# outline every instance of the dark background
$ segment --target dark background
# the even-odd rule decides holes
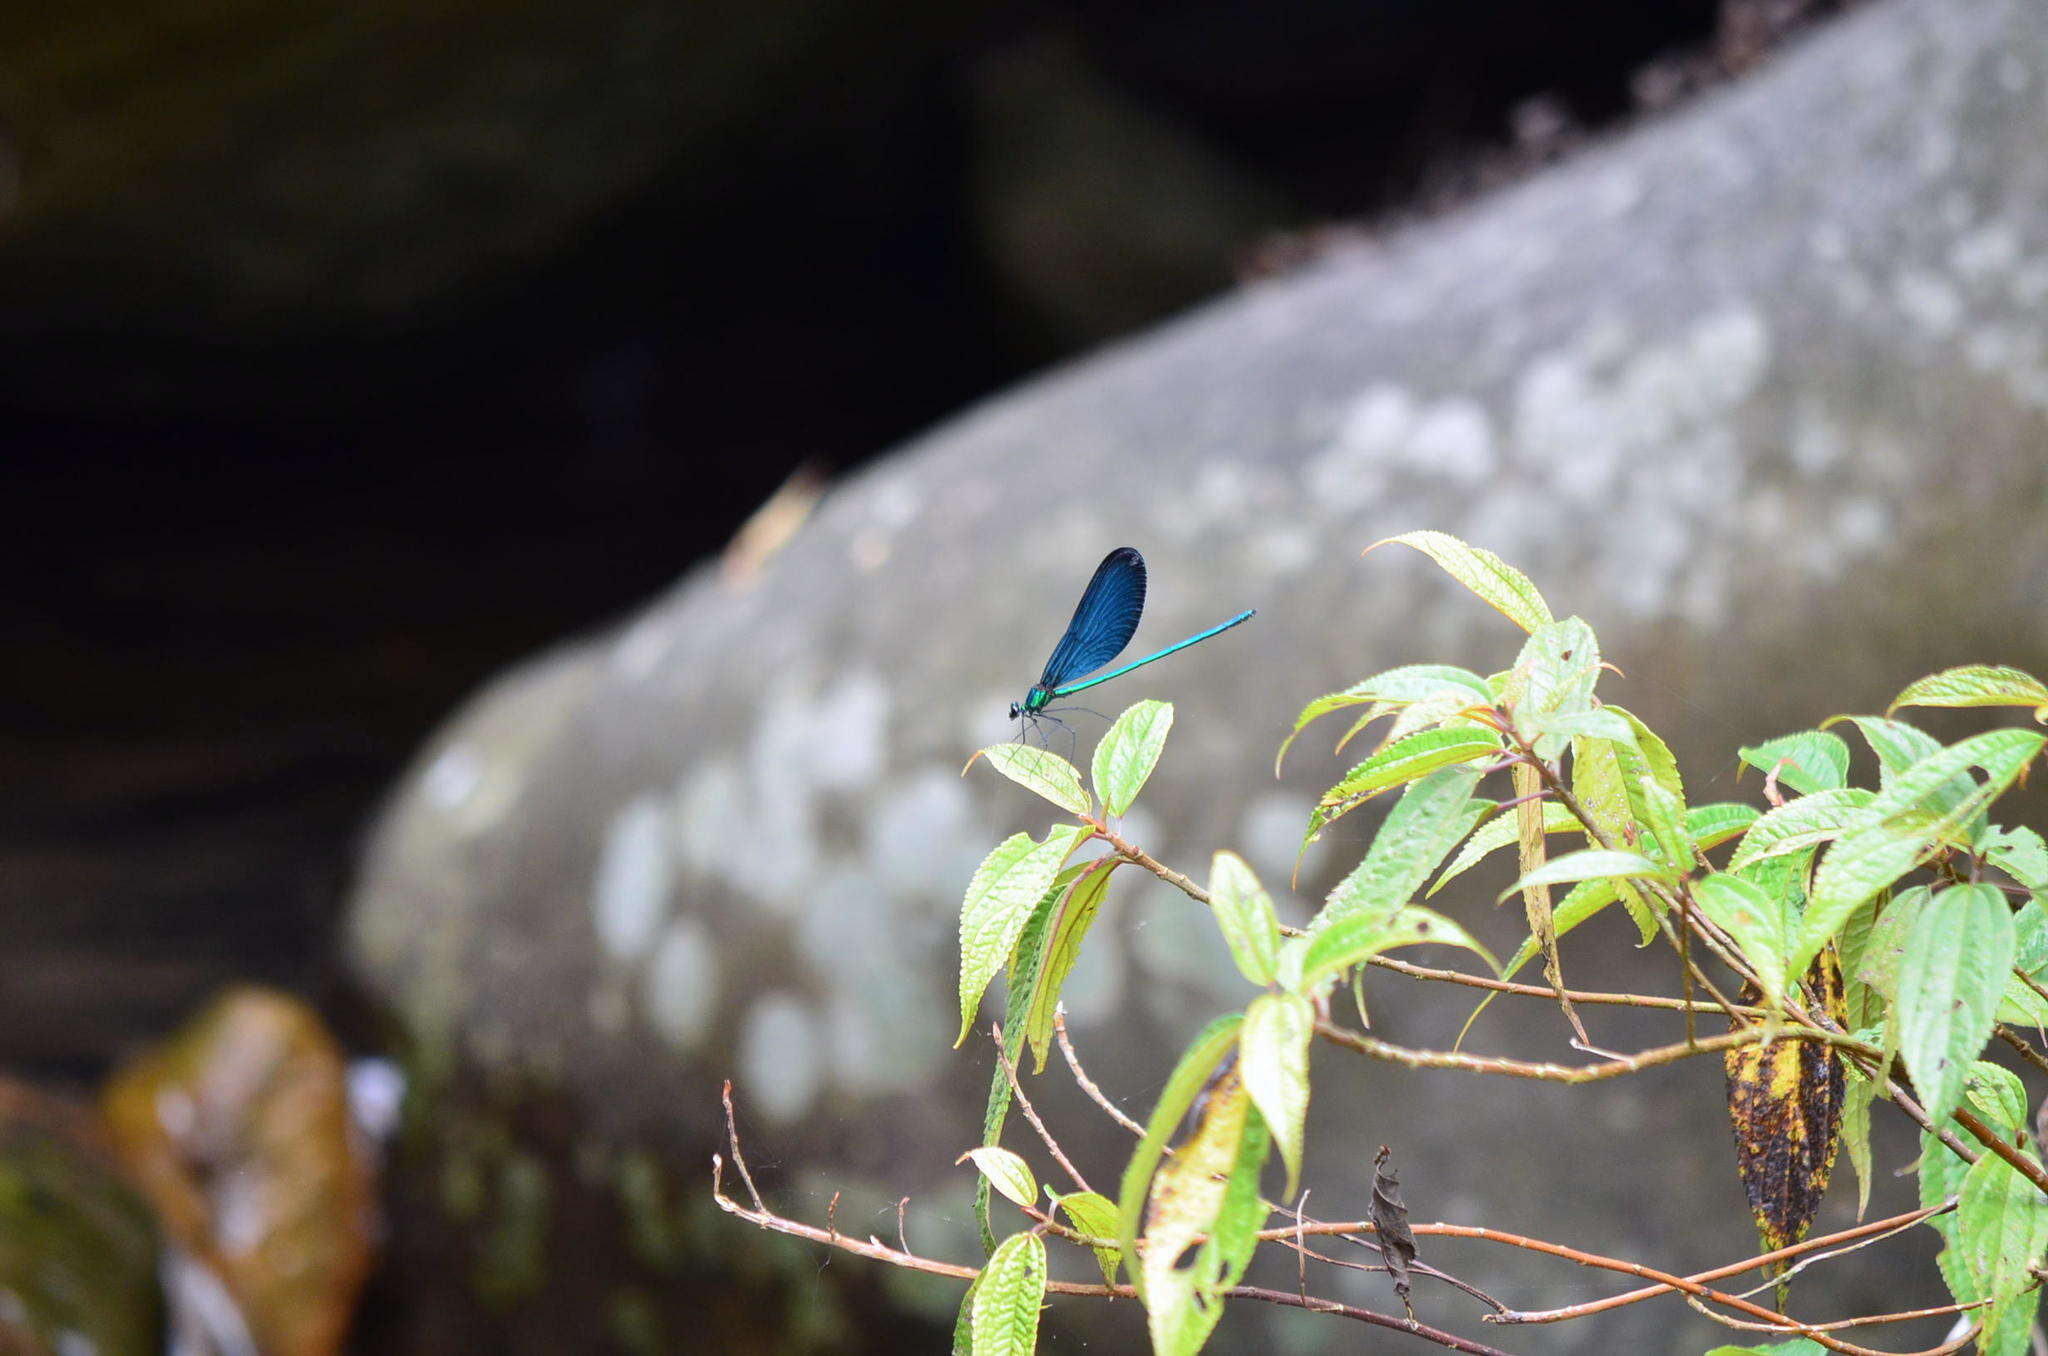
[[[90,156],[178,110],[182,86],[271,55],[246,3],[232,45],[199,18],[172,24],[158,6],[125,66],[105,55],[137,5],[95,2],[0,25],[0,418],[8,506],[0,899],[3,1061],[49,1079],[86,1078],[232,974],[324,990],[328,933],[358,829],[417,740],[469,690],[512,660],[621,613],[711,553],[800,464],[844,471],[982,394],[1217,291],[1458,202],[1631,117],[1737,72],[1824,3],[1624,0],[1051,4],[863,7],[852,29],[814,42],[808,64],[765,62],[741,109],[690,140],[661,130],[552,153],[507,139],[504,180],[444,175],[365,229],[366,173],[341,134],[407,128],[403,86],[384,105],[316,64],[247,95],[210,92],[214,133]],[[462,24],[437,27],[432,62],[392,61],[440,98],[467,67]],[[538,125],[571,122],[611,91],[571,68]],[[455,240],[451,264],[379,275],[415,238]],[[305,210],[287,220],[261,192],[283,164]],[[593,188],[548,162],[604,166],[614,146],[625,170]],[[488,131],[496,91],[466,91]],[[536,182],[562,211],[534,212]]]

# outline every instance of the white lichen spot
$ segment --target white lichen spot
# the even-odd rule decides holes
[[[1898,310],[1928,339],[1945,340],[1953,335],[1963,315],[1963,302],[1953,287],[1939,275],[1924,270],[1911,269],[1900,272],[1894,279],[1893,300]]]
[[[811,709],[812,734],[809,769],[817,788],[831,790],[858,788],[869,784],[882,773],[887,746],[887,725],[890,709],[890,692],[882,680],[873,673],[862,671],[848,674],[819,698]]]
[[[1739,309],[1707,318],[1690,333],[1688,347],[1697,366],[1697,374],[1701,387],[1701,407],[1695,412],[1701,416],[1712,416],[1749,398],[1759,386],[1770,357],[1769,333],[1761,316],[1753,310]]]
[[[642,1006],[651,1027],[669,1046],[682,1052],[693,1048],[702,1040],[715,1011],[718,992],[718,975],[715,949],[703,925],[693,918],[679,917],[672,921],[656,946],[644,979]]]
[[[644,954],[666,912],[672,876],[663,806],[655,797],[643,796],[632,801],[612,818],[599,859],[592,899],[595,928],[603,951],[614,960],[629,960]]]
[[[1320,542],[1312,530],[1297,524],[1276,524],[1251,532],[1242,545],[1249,568],[1270,580],[1297,575],[1307,569],[1321,556]]]
[[[658,670],[671,651],[675,637],[669,618],[660,609],[647,614],[628,627],[615,643],[611,656],[612,665],[615,671],[629,681],[644,681]]]
[[[1534,359],[1518,380],[1514,400],[1515,437],[1524,461],[1551,481],[1566,498],[1579,503],[1593,502],[1607,494],[1620,472],[1623,453],[1606,418],[1603,402],[1581,364],[1558,353]]]
[[[1994,280],[2010,272],[2022,255],[2021,240],[2010,226],[2001,222],[1992,222],[1959,237],[1950,250],[1950,266],[1957,275],[1974,283]]]
[[[458,742],[444,749],[429,765],[421,777],[420,789],[423,800],[434,808],[445,812],[460,808],[481,786],[483,778],[482,768],[474,750],[468,744]]]
[[[1863,554],[1882,544],[1890,533],[1891,515],[1884,502],[1874,497],[1858,496],[1841,499],[1836,506],[1830,534],[1842,550],[1855,554]]]
[[[794,997],[775,993],[757,1002],[744,1018],[737,1060],[749,1104],[768,1121],[787,1124],[807,1112],[820,1089],[823,1032],[808,1006]]]
[[[674,836],[678,863],[688,871],[722,877],[729,862],[747,838],[748,820],[744,779],[728,760],[712,759],[699,764],[680,781],[673,798]]]
[[[2001,57],[1997,65],[1997,79],[2002,89],[2009,94],[2022,93],[2030,87],[2031,73],[2026,61],[2016,54],[2008,53]]]
[[[1243,812],[1237,835],[1244,857],[1271,891],[1285,884],[1301,845],[1314,801],[1304,794],[1277,790],[1263,792],[1251,798]],[[1297,753],[1314,753],[1327,748],[1343,731],[1340,725],[1324,739],[1322,727],[1304,737],[1310,747],[1298,749]]]
[[[1839,464],[1848,451],[1848,439],[1839,425],[1818,402],[1809,399],[1800,401],[1795,414],[1789,449],[1793,468],[1807,476],[1819,476]]]
[[[865,860],[877,875],[912,893],[941,898],[957,892],[980,858],[968,827],[973,805],[968,783],[953,770],[933,766],[882,789],[865,824]]]
[[[1847,259],[1850,253],[1850,236],[1842,226],[1833,222],[1822,222],[1811,228],[1807,236],[1807,246],[1816,258],[1826,263],[1837,263]]]
[[[1375,500],[1382,487],[1385,467],[1411,432],[1418,414],[1414,400],[1401,388],[1383,384],[1367,389],[1342,412],[1332,439],[1308,464],[1306,476],[1315,503],[1330,514],[1353,512]]]
[[[1417,420],[1406,441],[1402,457],[1404,463],[1453,482],[1468,483],[1482,479],[1495,468],[1497,462],[1492,425],[1483,407],[1472,399],[1450,398],[1432,403]]]

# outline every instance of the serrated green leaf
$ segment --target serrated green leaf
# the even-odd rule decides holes
[[[1825,1348],[1807,1338],[1796,1338],[1766,1346],[1746,1346],[1728,1345],[1718,1346],[1708,1351],[1704,1356],[1825,1356]]]
[[[1307,1000],[1293,993],[1262,994],[1248,1006],[1239,1041],[1239,1069],[1245,1088],[1272,1133],[1287,1171],[1286,1197],[1293,1198],[1298,1185],[1309,1094],[1309,1045],[1314,1029],[1314,1010]]]
[[[1979,1349],[1996,1352],[2011,1343],[2018,1350],[2026,1350],[2016,1339],[2031,1325],[2033,1302],[2007,1311],[2005,1303],[2033,1284],[2028,1268],[2040,1264],[2048,1253],[2048,1199],[2005,1160],[1988,1152],[1963,1175],[1952,1235],[1974,1298],[1992,1298],[1996,1302],[1985,1315]]]
[[[1532,885],[1565,883],[1594,879],[1614,879],[1633,878],[1658,881],[1671,875],[1665,868],[1638,853],[1603,849],[1583,849],[1554,858],[1522,877],[1498,897],[1503,901]]]
[[[1209,883],[1210,907],[1238,969],[1252,984],[1263,986],[1273,982],[1277,972],[1281,935],[1271,899],[1244,859],[1228,851],[1218,851],[1213,859]]]
[[[1234,1074],[1217,1082],[1196,1133],[1155,1179],[1148,1222],[1143,1297],[1156,1356],[1191,1356],[1201,1348],[1221,1317],[1225,1292],[1240,1279],[1257,1245],[1257,1233],[1268,1213],[1258,1190],[1258,1179],[1271,1147],[1267,1129]],[[1196,1250],[1192,1263],[1181,1267],[1177,1262],[1192,1244]],[[1193,1239],[1204,1231],[1209,1236],[1196,1246]]]
[[[1965,1089],[1968,1100],[1992,1123],[2015,1135],[2027,1128],[2028,1103],[2026,1089],[2017,1075],[1995,1063],[1978,1059],[1972,1063],[1966,1076]]]
[[[1783,900],[1771,897],[1751,882],[1721,872],[1703,877],[1694,886],[1695,899],[1709,918],[1731,935],[1750,962],[1762,986],[1767,1005],[1774,1006],[1782,998],[1788,978],[1789,956],[1796,942],[1796,917]]]
[[[1853,959],[1844,952],[1844,965],[1855,967],[1848,973],[1891,1001],[1895,1000],[1899,973],[1914,923],[1932,895],[1928,887],[1918,886],[1902,891],[1887,904],[1868,929]]]
[[[1738,750],[1743,761],[1769,775],[1775,772],[1778,782],[1803,794],[1841,788],[1845,784],[1850,755],[1848,745],[1838,736],[1822,729],[1797,732]]]
[[[1055,1198],[1057,1207],[1066,1214],[1071,1225],[1078,1231],[1093,1238],[1110,1240],[1108,1245],[1093,1248],[1106,1284],[1114,1286],[1118,1264],[1118,1254],[1113,1242],[1117,1235],[1117,1209],[1115,1203],[1096,1192],[1079,1192]]]
[[[1016,945],[1008,979],[1005,1008],[1011,1014],[1025,1011],[1036,986],[1056,913],[1071,884],[1094,863],[1064,869],[1034,909]],[[985,1110],[982,1144],[998,1145],[1012,1099],[1011,1085],[1001,1060],[991,1071],[991,1082]],[[990,1223],[990,1187],[986,1177],[977,1176],[974,1209],[984,1248],[992,1254],[997,1242]],[[1020,1067],[1026,1023],[1013,1019],[1002,1033],[1003,1054],[1012,1066]]]
[[[1097,746],[1092,761],[1093,782],[1107,816],[1120,816],[1126,813],[1156,766],[1174,719],[1172,704],[1149,699],[1135,703],[1121,712]]]
[[[1500,965],[1463,927],[1431,910],[1411,905],[1386,916],[1375,913],[1351,914],[1310,935],[1301,965],[1300,988],[1305,992],[1329,978],[1376,955],[1403,946],[1436,944],[1460,947],[1480,956],[1497,973]]]
[[[1489,551],[1474,547],[1445,533],[1424,530],[1411,532],[1377,541],[1366,552],[1391,543],[1405,544],[1426,554],[1482,600],[1528,632],[1553,620],[1546,602],[1530,580]]]
[[[1668,865],[1678,872],[1690,871],[1694,865],[1693,843],[1685,828],[1685,808],[1682,802],[1652,776],[1645,774],[1638,779],[1642,821]]]
[[[1835,841],[1815,875],[1802,924],[1795,969],[1802,970],[1857,906],[1895,881],[1934,848],[1951,826],[1966,821],[2000,796],[2048,740],[2048,736],[2017,728],[1989,731],[1936,750],[1895,775],[1864,809],[1865,823]],[[1988,778],[1980,785],[1967,775],[1971,768],[1981,768]],[[1967,789],[1956,795],[1958,780]]]
[[[1368,703],[1379,705],[1381,715],[1417,702],[1431,701],[1447,694],[1465,699],[1469,704],[1490,704],[1493,697],[1484,679],[1464,669],[1445,665],[1407,665],[1381,672],[1339,692],[1324,694],[1305,705],[1275,758],[1276,776],[1292,742],[1311,722],[1335,710]],[[1352,727],[1355,735],[1366,721]]]
[[[1761,815],[1754,806],[1733,802],[1720,802],[1692,807],[1686,811],[1685,828],[1699,850],[1708,850],[1743,834]]]
[[[1047,1261],[1043,1239],[1027,1231],[1005,1239],[982,1270],[965,1303],[972,1356],[1032,1356],[1036,1349],[1036,1338],[1047,1278]]]
[[[1942,707],[2014,706],[2032,707],[2035,720],[2048,724],[2048,686],[2018,668],[1987,665],[1971,665],[1952,668],[1916,681],[1900,692],[1887,709],[1887,716],[1902,706]]]
[[[985,1145],[968,1150],[957,1162],[971,1162],[998,1192],[1019,1206],[1030,1207],[1036,1203],[1037,1188],[1034,1176],[1025,1160],[1015,1153],[997,1146]]]
[[[1761,859],[1813,847],[1836,838],[1868,817],[1865,812],[1874,794],[1861,788],[1840,788],[1801,796],[1760,816],[1750,827],[1728,865],[1734,871]]]
[[[975,756],[985,760],[1002,775],[1058,806],[1080,816],[1086,816],[1093,806],[1080,781],[1080,773],[1064,758],[1046,749],[1019,742],[986,746]]]
[[[1362,862],[1331,891],[1310,927],[1315,930],[1341,918],[1359,913],[1389,914],[1412,899],[1450,850],[1470,829],[1485,805],[1473,806],[1470,795],[1481,773],[1467,765],[1435,770],[1411,785],[1388,813]]]
[[[1235,1013],[1216,1018],[1195,1037],[1170,1075],[1147,1122],[1145,1133],[1128,1161],[1121,1181],[1118,1202],[1118,1237],[1122,1263],[1136,1285],[1145,1285],[1134,1247],[1153,1174],[1176,1127],[1211,1076],[1235,1047],[1244,1015]]]
[[[1498,736],[1489,731],[1467,727],[1419,731],[1381,750],[1357,766],[1320,798],[1323,805],[1332,806],[1366,798],[1390,787],[1410,783],[1438,768],[1498,757],[1503,750]]]
[[[1471,836],[1430,887],[1425,897],[1433,896],[1451,879],[1469,869],[1492,852],[1517,843],[1519,835],[1516,815],[1502,814],[1486,821]],[[1580,827],[1578,821],[1565,806],[1547,802],[1544,806],[1544,828],[1546,833],[1575,831]]]
[[[1481,708],[1469,695],[1461,692],[1451,692],[1404,705],[1378,704],[1353,724],[1335,745],[1335,752],[1339,754],[1374,721],[1389,713],[1395,717],[1380,740],[1378,747],[1385,748],[1419,731],[1432,728],[1475,729],[1491,731],[1493,727],[1489,723],[1474,718],[1470,713]]]
[[[2048,890],[2048,842],[2035,830],[2025,827],[2013,828],[1993,828],[1978,844],[1978,849],[1991,864],[2031,890]]]
[[[961,1024],[955,1047],[963,1041],[988,980],[1008,961],[1026,924],[1058,875],[1062,864],[1084,835],[1082,828],[1062,826],[1051,829],[1042,843],[1020,833],[1003,842],[986,857],[972,879],[963,902],[960,926],[961,963],[960,982]]]
[[[1563,747],[1562,742],[1581,737],[1606,739],[1632,748],[1636,745],[1636,732],[1627,720],[1605,706],[1567,714],[1557,713],[1536,715],[1517,726],[1536,747],[1540,756],[1552,756]]]
[[[1675,766],[1663,768],[1670,755],[1659,740],[1630,716],[1637,729],[1639,749],[1662,751],[1656,760],[1608,740],[1586,738],[1573,741],[1571,771],[1574,794],[1594,824],[1614,843],[1629,842],[1635,825],[1642,819],[1640,780],[1647,772],[1682,796],[1682,783],[1678,782]],[[1624,881],[1616,892],[1646,943],[1658,932],[1656,916],[1640,889]],[[1588,847],[1598,846],[1597,835],[1587,832]],[[1621,708],[1608,708],[1626,716]]]
[[[1847,1065],[1851,1073],[1845,1082],[1840,1136],[1856,1181],[1857,1195],[1857,1218],[1860,1223],[1867,1211],[1873,1176],[1873,1164],[1870,1137],[1870,1108],[1878,1086],[1873,1079],[1855,1077],[1853,1065]]]
[[[1900,1047],[1927,1115],[1939,1123],[1960,1103],[1970,1065],[1991,1035],[1997,1003],[2013,961],[2014,937],[2011,914],[1998,891],[1988,886],[1958,885],[1937,892],[1915,917],[1900,963],[1894,1009]]]
[[[1059,898],[1043,940],[1041,958],[1035,977],[1027,987],[1025,1004],[1005,1006],[1009,1021],[1017,1023],[1021,1011],[1023,1034],[1033,1054],[1035,1072],[1043,1072],[1049,1052],[1061,988],[1078,958],[1081,945],[1100,908],[1112,876],[1121,859],[1107,856],[1082,866]],[[1028,932],[1019,942],[1019,951],[1031,940]]]
[[[1540,626],[1530,634],[1511,672],[1509,704],[1518,733],[1543,759],[1555,758],[1578,732],[1594,738],[1596,732],[1571,730],[1574,719],[1593,715],[1593,693],[1599,670],[1599,646],[1592,630],[1581,618],[1574,617]],[[1563,727],[1554,731],[1542,728],[1546,723]],[[1622,726],[1627,723],[1609,712],[1610,718]]]

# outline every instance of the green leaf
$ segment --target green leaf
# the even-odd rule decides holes
[[[1009,959],[1024,928],[1059,873],[1062,863],[1084,836],[1083,828],[1062,826],[1051,829],[1041,844],[1020,832],[996,847],[983,861],[971,881],[963,903],[960,925],[961,966],[960,981],[961,1026],[954,1047],[963,1042],[987,982]]]
[[[1498,973],[1499,966],[1490,953],[1461,926],[1431,910],[1416,905],[1399,909],[1389,917],[1372,912],[1349,915],[1307,937],[1299,986],[1305,993],[1329,978],[1380,953],[1403,946],[1435,944],[1456,946],[1474,952]]]
[[[1174,718],[1172,704],[1149,699],[1135,703],[1120,714],[1096,747],[1092,764],[1093,782],[1107,817],[1125,814],[1156,766]]]
[[[1026,1231],[1005,1239],[983,1269],[966,1301],[967,1323],[973,1356],[1031,1356],[1035,1351],[1040,1311],[1043,1305],[1047,1275],[1047,1257],[1042,1238]]]
[[[1551,859],[1518,880],[1498,897],[1502,902],[1529,886],[1588,880],[1634,878],[1659,881],[1671,875],[1665,868],[1638,853],[1603,849],[1583,849]]]
[[[1115,1203],[1096,1192],[1079,1192],[1069,1195],[1055,1197],[1056,1207],[1067,1214],[1069,1221],[1076,1230],[1093,1238],[1113,1240],[1117,1237],[1117,1209]],[[1114,1285],[1118,1264],[1118,1252],[1113,1243],[1093,1249],[1107,1285]]]
[[[1468,727],[1419,731],[1378,752],[1354,768],[1320,798],[1323,805],[1330,806],[1375,794],[1390,787],[1411,782],[1440,767],[1498,757],[1503,750],[1498,736],[1492,732]]]
[[[1309,1001],[1293,993],[1262,994],[1249,1005],[1239,1039],[1239,1067],[1245,1088],[1272,1133],[1287,1171],[1286,1197],[1293,1198],[1298,1185],[1309,1096],[1309,1045],[1314,1029],[1314,1011]]]
[[[1388,813],[1360,865],[1335,886],[1310,926],[1313,931],[1354,913],[1388,915],[1411,900],[1454,845],[1469,831],[1476,816],[1488,807],[1472,805],[1471,794],[1481,773],[1468,765],[1439,769],[1411,785]]]
[[[1961,1102],[1970,1065],[1991,1035],[1997,1003],[2014,956],[2014,933],[2011,915],[1999,892],[1988,886],[1958,885],[1937,892],[1915,918],[1900,963],[1895,1008],[1901,1050],[1927,1114],[1938,1124]]]
[[[1241,1275],[1256,1245],[1256,1231],[1267,1213],[1258,1193],[1258,1178],[1271,1144],[1266,1129],[1236,1073],[1227,1073],[1211,1087],[1195,1134],[1181,1146],[1152,1182],[1140,1286],[1154,1351],[1162,1356],[1190,1356],[1201,1347],[1221,1316],[1223,1293]],[[1195,1254],[1191,1265],[1180,1265],[1191,1247]]]
[[[1064,758],[1043,748],[1019,742],[989,745],[974,756],[985,760],[1001,774],[1045,799],[1079,816],[1087,816],[1093,806],[1081,784],[1079,772]]]
[[[2048,890],[2048,842],[2035,830],[2026,827],[1993,829],[1978,844],[1979,849],[1991,864],[2031,890]]]
[[[1685,808],[1683,802],[1652,776],[1645,774],[1638,781],[1641,818],[1666,862],[1674,871],[1687,872],[1694,866],[1692,841],[1685,828]]]
[[[955,1162],[971,1161],[996,1190],[1020,1207],[1029,1207],[1035,1204],[1038,1195],[1035,1177],[1022,1157],[1002,1147],[984,1145],[969,1150]]]
[[[1644,774],[1655,776],[1668,788],[1683,796],[1674,766],[1664,767],[1670,756],[1660,740],[1631,718],[1638,727],[1638,750],[1602,739],[1579,739],[1572,742],[1572,789],[1593,823],[1613,842],[1626,843],[1644,816],[1640,785]],[[1658,934],[1657,920],[1647,900],[1633,884],[1623,883],[1617,891],[1645,943]],[[1597,835],[1587,832],[1588,846],[1598,846]],[[1662,751],[1656,758],[1649,755],[1651,749]],[[1620,708],[1606,708],[1627,715]]]
[[[1783,995],[1787,980],[1789,956],[1796,942],[1797,919],[1783,900],[1770,896],[1751,882],[1723,873],[1705,876],[1693,886],[1696,900],[1708,917],[1731,935],[1753,967],[1761,983],[1767,1004],[1774,1006]]]
[[[1985,732],[1932,752],[1897,774],[1865,808],[1866,823],[1836,840],[1818,869],[1802,923],[1799,952],[1794,956],[1794,972],[1802,971],[1855,908],[1915,866],[1954,824],[1963,822],[1999,796],[2041,748],[2048,736],[2014,728]],[[1983,768],[1988,778],[1981,786],[1967,775],[1971,768]],[[1939,818],[1928,818],[1930,805],[1940,810]],[[1956,796],[1958,780],[1968,789]]]
[[[1528,632],[1553,620],[1548,606],[1528,578],[1487,550],[1473,547],[1450,535],[1434,531],[1414,531],[1375,542],[1366,552],[1391,543],[1405,544],[1426,554],[1482,600]]]
[[[1811,730],[1794,733],[1738,750],[1742,760],[1767,774],[1775,773],[1780,783],[1804,794],[1839,788],[1845,785],[1851,751],[1840,737],[1824,730]]]
[[[1633,748],[1636,743],[1635,730],[1625,718],[1609,708],[1603,706],[1571,713],[1538,714],[1517,723],[1521,730],[1544,756],[1552,756],[1563,747],[1561,741],[1584,737],[1605,739]]]
[[[1518,657],[1510,679],[1511,706],[1516,729],[1541,757],[1548,759],[1560,754],[1574,733],[1571,719],[1591,714],[1600,658],[1598,644],[1591,628],[1581,618],[1573,617],[1534,629]],[[1552,734],[1541,728],[1546,721],[1566,727]],[[1614,715],[1614,723],[1625,727],[1626,721]]]
[[[1276,977],[1281,935],[1271,899],[1243,858],[1226,850],[1214,855],[1209,883],[1210,907],[1238,969],[1250,983],[1262,986],[1271,984]]]
[[[1057,911],[1072,882],[1093,864],[1067,868],[1055,880],[1032,913],[1018,941],[1008,980],[1005,1010],[1013,1014],[1026,1011],[1036,986]],[[1012,1099],[1011,1083],[1001,1060],[991,1071],[991,1082],[985,1110],[982,1144],[998,1145]],[[992,1253],[997,1244],[990,1222],[990,1186],[986,1177],[977,1177],[974,1206],[984,1248]],[[1002,1034],[1003,1054],[1012,1066],[1019,1066],[1026,1032],[1026,1023],[1013,1018]]]
[[[1970,665],[1949,669],[1919,680],[1905,688],[1887,708],[1887,716],[1902,706],[1943,707],[2020,706],[2034,708],[2034,719],[2048,724],[2048,686],[2018,668],[1986,665]]]
[[[1954,1245],[1976,1298],[2010,1299],[2032,1283],[2028,1268],[2043,1261],[2048,1251],[2048,1199],[2005,1160],[1988,1152],[1964,1174],[1953,1229]],[[2021,1327],[2031,1326],[2032,1304],[2025,1307],[2023,1316],[1998,1312],[2000,1304],[1985,1319],[1985,1331],[1980,1338],[1980,1349],[1993,1350],[2017,1316]]]
[[[1448,693],[1465,697],[1472,705],[1490,705],[1494,697],[1485,680],[1467,670],[1447,665],[1407,665],[1381,672],[1347,688],[1315,698],[1303,707],[1276,761],[1276,771],[1288,747],[1307,725],[1333,711],[1367,703],[1379,703],[1391,708],[1436,698]]]
[[[1893,775],[1941,749],[1940,743],[1930,735],[1902,722],[1869,716],[1836,716],[1823,723],[1823,728],[1845,720],[1855,724],[1879,759],[1882,784],[1889,785]]]
[[[1144,1135],[1125,1166],[1118,1201],[1118,1240],[1123,1263],[1136,1284],[1144,1285],[1135,1250],[1140,1218],[1154,1171],[1174,1131],[1210,1077],[1236,1045],[1244,1015],[1232,1013],[1215,1019],[1196,1036],[1170,1075],[1149,1118]]]
[[[1978,1059],[1970,1067],[1966,1076],[1965,1087],[1968,1100],[1993,1124],[2001,1127],[2015,1137],[2027,1127],[2028,1103],[2026,1089],[2017,1075],[1997,1064]]]
[[[1867,1209],[1874,1172],[1870,1136],[1870,1109],[1877,1087],[1875,1080],[1855,1076],[1851,1065],[1851,1073],[1845,1081],[1840,1139],[1856,1179],[1857,1193],[1857,1217],[1860,1223]]]
[[[1033,1053],[1036,1072],[1042,1073],[1049,1053],[1061,989],[1079,956],[1081,945],[1099,910],[1119,858],[1104,857],[1081,866],[1060,897],[1042,941],[1040,962],[1026,990],[1027,998],[1023,1004],[1007,1004],[1008,1021],[1021,1024],[1023,1034]],[[1019,941],[1019,951],[1033,940],[1028,933]]]
[[[1705,1356],[1825,1356],[1826,1349],[1810,1339],[1797,1338],[1766,1346],[1746,1346],[1724,1345],[1709,1350]]]
[[[1518,843],[1519,835],[1517,819],[1514,814],[1502,814],[1489,819],[1476,830],[1428,890],[1426,897],[1435,895],[1451,879],[1469,869],[1492,852]],[[1565,806],[1547,802],[1544,806],[1544,828],[1546,833],[1577,831],[1580,823]]]
[[[1841,788],[1800,796],[1754,820],[1728,865],[1732,871],[1764,858],[1809,848],[1835,838],[1867,818],[1865,811],[1874,794],[1861,788]]]
[[[1854,958],[1844,946],[1845,972],[1884,996],[1887,1001],[1896,1000],[1898,977],[1915,921],[1931,897],[1931,891],[1923,885],[1902,891],[1886,905],[1866,932]]]
[[[1732,802],[1720,802],[1692,807],[1685,814],[1685,829],[1699,850],[1710,849],[1742,834],[1759,818],[1759,812],[1754,806]]]

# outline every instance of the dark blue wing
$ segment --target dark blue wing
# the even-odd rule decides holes
[[[1143,557],[1134,548],[1122,547],[1112,551],[1099,565],[1082,596],[1067,629],[1046,664],[1039,686],[1050,689],[1101,668],[1117,657],[1128,644],[1140,620],[1145,601],[1147,574]]]

